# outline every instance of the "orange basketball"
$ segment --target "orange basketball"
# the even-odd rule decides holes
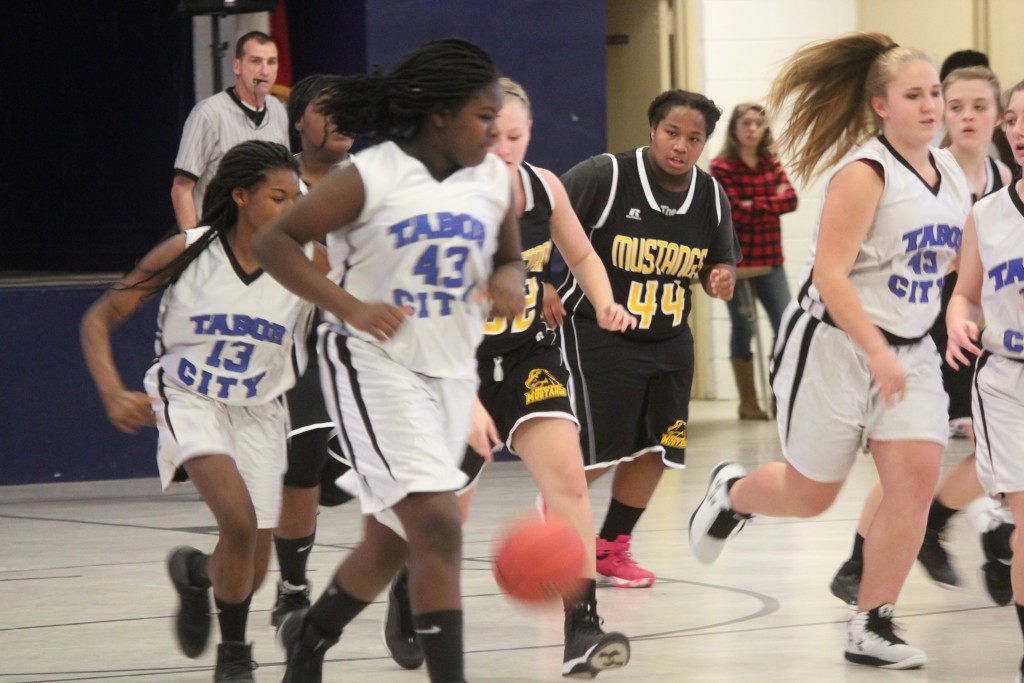
[[[572,598],[580,593],[584,585],[581,579],[586,561],[586,552],[582,541],[577,532],[565,519],[548,513],[546,521],[532,515],[513,522],[498,539],[493,570],[496,581],[501,590],[517,601],[534,604],[543,603],[559,597]]]

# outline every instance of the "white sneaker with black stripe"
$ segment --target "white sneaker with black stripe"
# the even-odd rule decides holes
[[[716,466],[711,475],[710,481],[705,497],[689,519],[689,540],[692,552],[701,563],[711,564],[717,559],[723,548],[726,540],[739,531],[751,515],[738,513],[731,509],[728,488],[729,481],[747,476],[745,468],[735,462],[723,462]]]
[[[893,621],[894,605],[884,604],[878,607],[865,612],[858,612],[848,623],[848,642],[844,657],[850,662],[888,669],[910,669],[922,667],[927,661],[927,656],[922,650],[909,646],[905,641],[895,634],[895,625]]]

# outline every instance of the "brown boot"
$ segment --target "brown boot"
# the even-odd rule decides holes
[[[740,398],[739,411],[739,419],[744,420],[769,420],[768,415],[760,408],[757,399],[753,373],[753,360],[732,357],[731,361]]]

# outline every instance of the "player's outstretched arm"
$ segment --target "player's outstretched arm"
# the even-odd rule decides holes
[[[84,314],[80,324],[80,344],[86,364],[111,423],[121,431],[134,434],[139,427],[153,425],[152,399],[144,393],[126,389],[121,376],[116,367],[111,346],[111,334],[114,328],[134,313],[147,298],[159,290],[170,275],[167,268],[186,248],[184,235],[177,235],[159,245],[143,258],[132,272],[105,292]]]
[[[600,327],[614,331],[620,331],[636,328],[637,320],[620,304],[616,303],[604,265],[594,250],[571,206],[567,193],[559,178],[546,169],[536,168],[537,172],[543,177],[552,193],[554,206],[550,222],[552,238],[583,291],[594,307]]]

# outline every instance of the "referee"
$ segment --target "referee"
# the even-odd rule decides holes
[[[196,226],[202,213],[202,199],[207,186],[217,170],[220,160],[229,149],[242,142],[250,140],[265,140],[289,146],[287,115],[284,107],[276,98],[267,96],[277,77],[278,63],[278,49],[273,39],[262,31],[251,31],[237,40],[233,65],[236,81],[234,85],[197,103],[186,120],[174,167],[174,180],[170,191],[178,228],[182,231]]]

